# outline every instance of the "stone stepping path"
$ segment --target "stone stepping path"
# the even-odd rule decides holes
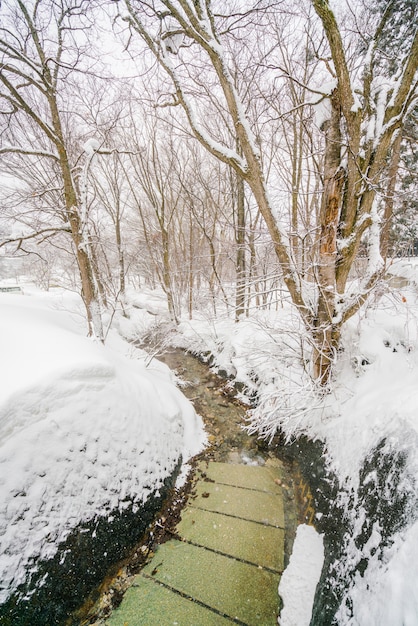
[[[176,530],[176,538],[159,546],[152,559],[133,580],[120,605],[106,622],[106,626],[218,626],[237,624],[244,626],[276,626],[279,602],[277,588],[284,565],[284,541],[285,527],[281,481],[283,477],[280,465],[270,460],[263,466],[258,466],[202,461],[197,468],[194,487]]]

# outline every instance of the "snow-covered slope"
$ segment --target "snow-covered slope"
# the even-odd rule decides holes
[[[57,547],[78,524],[132,505],[140,506],[147,498],[173,471],[181,456],[185,460],[200,449],[204,440],[202,425],[191,405],[174,385],[167,370],[155,363],[146,368],[141,354],[116,337],[111,336],[106,347],[85,337],[81,303],[71,295],[24,295],[0,294],[0,603],[5,601],[14,589],[26,579],[28,564],[34,559],[50,558],[56,553]]]

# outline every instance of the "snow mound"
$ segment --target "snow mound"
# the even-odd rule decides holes
[[[382,568],[382,560],[375,556],[370,562],[364,577],[358,575],[351,593],[354,617],[345,617],[342,611],[339,616],[342,623],[352,626],[360,626],[368,623],[379,624],[379,626],[391,626],[399,624],[407,626],[413,626],[417,625],[418,607],[418,596],[416,584],[418,577],[418,562],[416,558],[416,548],[418,541],[418,521],[404,533],[400,533],[384,558]],[[388,600],[382,603],[382,598],[386,598]],[[373,616],[373,623],[369,620]]]
[[[279,594],[282,599],[283,605],[279,620],[280,626],[309,626],[310,622],[316,587],[320,577],[324,558],[323,537],[311,526],[303,524],[298,526],[291,556],[287,567],[283,573],[279,586]]]
[[[84,143],[83,148],[86,154],[90,156],[94,154],[100,147],[100,141],[95,138],[90,138]]]
[[[56,553],[57,547],[80,523],[143,503],[173,471],[181,456],[185,460],[200,450],[204,441],[202,425],[191,405],[174,385],[164,368],[147,369],[141,361],[127,358],[114,349],[94,342],[83,336],[79,325],[82,321],[74,308],[70,311],[51,307],[51,299],[0,294],[0,373],[2,382],[0,396],[0,603],[5,601],[27,575],[28,566],[39,558],[48,559]]]

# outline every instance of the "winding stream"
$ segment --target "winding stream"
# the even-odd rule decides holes
[[[277,436],[270,447],[253,436],[249,436],[242,427],[245,423],[247,407],[238,400],[230,382],[214,374],[207,365],[179,349],[172,349],[159,358],[169,366],[183,383],[182,391],[193,403],[196,410],[203,418],[209,438],[209,445],[198,458],[233,463],[264,464],[269,457],[277,458],[287,473],[283,485],[286,533],[285,538],[285,566],[290,555],[298,522],[315,522],[316,530],[324,534],[325,562],[315,596],[311,625],[329,626],[336,623],[335,616],[356,576],[361,575],[367,567],[367,561],[362,556],[362,551],[370,537],[376,521],[379,525],[383,538],[379,550],[390,544],[395,533],[408,525],[410,519],[416,519],[417,501],[414,485],[406,480],[405,461],[401,451],[393,450],[384,439],[367,458],[361,472],[358,494],[344,493],[336,477],[326,469],[324,443],[302,436],[287,445]],[[175,530],[188,494],[186,485],[183,492],[174,491],[171,498],[152,527],[144,544],[138,546],[132,556],[100,587],[100,601],[89,614],[89,618],[72,622],[68,626],[106,625],[105,619],[129,584],[129,579],[138,572],[157,544],[168,539]],[[351,539],[356,542],[360,561],[351,559],[347,542]],[[338,505],[342,492],[349,504],[348,509]],[[364,513],[364,523],[360,526],[355,520]],[[381,496],[382,490],[388,497],[384,501]]]
[[[262,465],[269,456],[266,444],[262,441],[248,435],[242,427],[245,423],[247,407],[234,397],[236,393],[228,381],[221,378],[210,370],[209,366],[180,349],[173,349],[164,353],[159,359],[170,367],[185,384],[182,388],[182,392],[193,404],[197,413],[202,416],[208,435],[210,445],[203,454],[204,458],[225,462],[244,462]]]

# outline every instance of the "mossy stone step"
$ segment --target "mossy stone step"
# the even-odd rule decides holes
[[[224,515],[217,512],[205,511],[193,507],[189,507],[183,512],[181,521],[177,528],[178,534],[187,541],[260,566],[269,568],[278,572],[282,572],[284,567],[284,530],[275,527],[263,525],[255,522]]]
[[[228,623],[246,626],[276,626],[279,600],[277,590],[284,559],[284,516],[280,467],[238,465],[211,462],[199,464],[192,495],[177,527],[179,537],[159,546],[153,558],[134,579],[133,585],[126,593],[121,605],[106,622],[107,626],[223,626]]]
[[[139,577],[134,585],[128,589],[123,599],[122,605],[112,613],[111,617],[106,622],[107,626],[230,626],[234,623],[229,619],[222,616],[218,613],[176,593],[158,583],[157,581],[148,579],[144,577]]]
[[[198,479],[201,476],[211,481],[234,486],[282,495],[282,491],[281,482],[283,478],[283,473],[279,465],[269,464],[262,466],[258,466],[238,464],[229,464],[211,461],[198,463]]]
[[[278,593],[277,591],[280,575],[258,567],[244,563],[223,555],[176,540],[172,540],[159,547],[153,560],[143,570],[143,574],[151,576],[156,580],[214,609],[224,615],[250,626],[258,624],[265,626],[277,624]],[[135,578],[135,585],[141,586],[142,575]]]
[[[217,512],[275,527],[284,528],[284,520],[283,499],[277,495],[267,492],[246,489],[229,485],[199,481],[195,488],[197,494],[190,499],[189,504],[195,508]]]

